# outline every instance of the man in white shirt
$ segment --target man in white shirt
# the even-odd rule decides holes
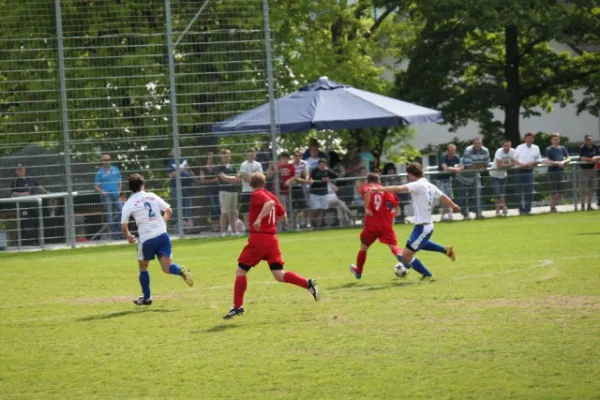
[[[533,133],[529,132],[524,136],[525,143],[521,144],[516,148],[515,153],[517,171],[517,183],[516,192],[519,205],[519,211],[521,215],[527,215],[531,213],[531,207],[533,198],[534,180],[533,170],[540,162],[542,158],[539,147],[533,143],[535,138]]]
[[[413,231],[406,244],[401,256],[405,267],[412,268],[422,275],[421,282],[431,282],[436,279],[415,255],[419,250],[439,252],[447,256],[454,261],[455,253],[452,246],[442,246],[430,240],[433,232],[432,210],[434,199],[439,199],[443,206],[451,209],[455,212],[459,212],[461,208],[438,188],[423,177],[423,167],[418,163],[410,163],[406,169],[409,181],[407,185],[397,186],[375,187],[370,190],[376,192],[385,192],[400,193],[407,192],[411,194],[412,207],[415,215]]]
[[[496,216],[507,216],[507,209],[505,200],[507,184],[507,170],[516,164],[515,150],[511,148],[511,141],[507,139],[502,141],[502,147],[497,150],[494,157],[492,170],[491,168],[489,172],[494,193],[496,209]]]
[[[173,214],[171,207],[163,199],[151,192],[145,192],[145,180],[140,174],[132,174],[129,179],[130,190],[134,193],[127,201],[123,207],[122,212],[121,224],[122,232],[130,244],[136,243],[136,237],[131,234],[128,228],[129,218],[133,217],[137,225],[139,233],[138,253],[137,257],[140,271],[139,280],[143,295],[133,302],[137,305],[152,305],[152,300],[150,290],[150,279],[148,271],[148,263],[157,256],[164,273],[180,276],[191,288],[193,284],[193,278],[191,274],[185,267],[174,264],[171,258],[171,241],[166,229],[166,223]]]
[[[250,179],[252,175],[257,172],[263,173],[262,164],[255,160],[256,154],[253,149],[248,149],[246,153],[247,160],[242,163],[240,169],[240,175],[242,182],[241,207],[241,212],[243,215],[243,220],[247,231],[250,231],[249,218],[249,206],[252,189],[250,185]]]

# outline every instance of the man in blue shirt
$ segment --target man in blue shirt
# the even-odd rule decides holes
[[[591,201],[592,203],[593,194],[596,190],[598,184],[596,172],[594,169],[595,163],[600,162],[600,149],[595,145],[591,135],[586,135],[584,138],[584,143],[580,148],[579,154],[580,156],[580,174],[581,204],[582,211],[585,209],[586,198],[587,200],[587,210],[591,212],[592,208]]]
[[[459,183],[459,193],[457,197],[457,201],[461,209],[462,214],[466,219],[470,218],[469,213],[469,206],[475,209],[476,218],[483,218],[482,213],[482,205],[481,198],[480,188],[478,188],[477,181],[480,173],[486,171],[490,162],[490,155],[488,149],[483,146],[481,137],[476,137],[473,141],[473,145],[466,148],[463,155],[462,164],[464,171],[456,176]]]
[[[551,198],[551,212],[555,212],[557,211],[556,207],[560,201],[564,188],[564,168],[571,160],[565,147],[560,145],[560,133],[553,133],[551,136],[551,146],[548,146],[545,152],[545,158],[544,163],[550,165],[548,169],[548,177],[550,186]]]
[[[460,159],[456,153],[456,146],[453,144],[447,144],[447,152],[441,156],[438,168],[439,174],[436,175],[437,185],[442,192],[452,199],[453,196],[453,189],[452,184],[455,174],[460,172],[462,169],[460,166]],[[442,208],[442,213],[441,217],[442,221],[453,221],[453,213],[451,209],[447,208]]]
[[[120,193],[122,189],[121,174],[117,167],[111,165],[111,158],[109,154],[102,155],[102,165],[95,175],[95,188],[101,195],[102,202],[105,209],[105,221],[108,225],[114,238],[122,238],[120,231],[120,224],[122,205],[120,198]]]

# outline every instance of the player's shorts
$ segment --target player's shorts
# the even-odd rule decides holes
[[[397,246],[397,240],[395,232],[392,228],[382,230],[372,230],[365,227],[362,231],[360,237],[362,243],[368,246],[372,245],[377,239],[383,244]]]
[[[430,224],[415,225],[411,234],[408,240],[407,239],[406,247],[416,252],[420,250],[423,245],[428,242],[431,237],[433,233],[433,223],[428,223]]]
[[[221,211],[221,215],[230,215],[237,214],[238,210],[238,201],[237,203],[238,196],[238,192],[219,191],[219,200]]]
[[[164,256],[171,257],[172,253],[172,247],[170,238],[167,233],[163,233],[163,234],[148,240],[142,243],[138,243],[138,252],[137,259],[141,261],[142,260],[148,261],[153,260],[157,257],[160,258]]]
[[[252,193],[250,192],[242,192],[241,195],[241,202],[240,213],[244,214],[249,212],[249,206]]]
[[[254,267],[262,261],[266,261],[270,266],[275,265],[284,266],[284,261],[280,250],[279,241],[275,234],[254,233],[250,235],[247,244],[238,258],[238,264],[250,267]]]
[[[329,200],[327,195],[318,195],[310,194],[309,197],[309,205],[311,210],[327,210],[328,208]]]
[[[304,210],[307,208],[306,205],[306,201],[305,197],[304,190],[301,186],[293,186],[291,190],[292,198],[292,208],[297,211],[300,210]]]

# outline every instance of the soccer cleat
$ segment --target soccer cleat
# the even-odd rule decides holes
[[[243,315],[244,313],[244,309],[242,305],[241,307],[237,308],[231,308],[229,312],[222,318],[226,320],[227,320],[231,319],[236,316]]]
[[[444,247],[445,251],[445,254],[454,262],[456,258],[454,250],[452,246],[446,246]]]
[[[193,277],[189,270],[186,267],[182,266],[180,268],[180,275],[189,287],[193,287],[194,283]]]
[[[143,296],[141,296],[137,299],[133,300],[133,303],[139,306],[146,305],[151,305],[152,303],[152,299],[150,298],[146,299],[145,300]]]
[[[420,282],[424,283],[433,282],[436,280],[435,276],[431,275],[432,276],[425,276],[425,275],[421,277]]]
[[[307,289],[316,301],[319,301],[320,298],[320,294],[318,289],[316,280],[312,279],[308,279],[308,285]]]
[[[361,279],[362,275],[363,274],[359,273],[355,265],[353,264],[351,264],[349,268],[350,272],[353,274],[356,279]]]

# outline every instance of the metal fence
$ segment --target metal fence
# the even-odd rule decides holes
[[[255,157],[267,171],[279,150],[293,151],[300,143],[306,145],[306,135],[279,137],[273,98],[284,93],[274,83],[270,37],[268,0],[167,0],[157,1],[15,0],[5,1],[0,26],[0,248],[33,249],[119,240],[119,210],[127,195],[126,177],[133,172],[144,174],[148,189],[169,200],[177,213],[169,228],[175,235],[218,234],[229,229],[236,231],[241,222],[222,216],[217,175],[224,163],[233,165],[238,172],[249,148],[259,149]],[[298,187],[284,197],[294,221],[287,229],[356,224],[360,221],[362,209],[356,188],[362,177],[345,177],[336,181],[322,219],[319,212],[308,212],[310,196],[309,189]],[[271,102],[271,130],[262,135],[216,136],[211,133],[211,125],[266,102]],[[481,203],[480,213],[495,208],[492,180],[485,174],[475,179],[475,186],[460,183],[458,177],[450,177],[458,201]],[[563,203],[578,204],[577,170],[571,165],[565,175]],[[546,204],[549,191],[545,173],[535,174],[534,205]],[[515,177],[510,172],[507,183],[507,206],[516,208]],[[404,175],[383,177],[386,184],[402,182]],[[407,195],[401,197],[405,215],[412,215]],[[117,172],[122,178],[123,186],[111,185]],[[428,174],[435,183],[441,178],[433,172]],[[233,186],[236,199],[241,184]]]

